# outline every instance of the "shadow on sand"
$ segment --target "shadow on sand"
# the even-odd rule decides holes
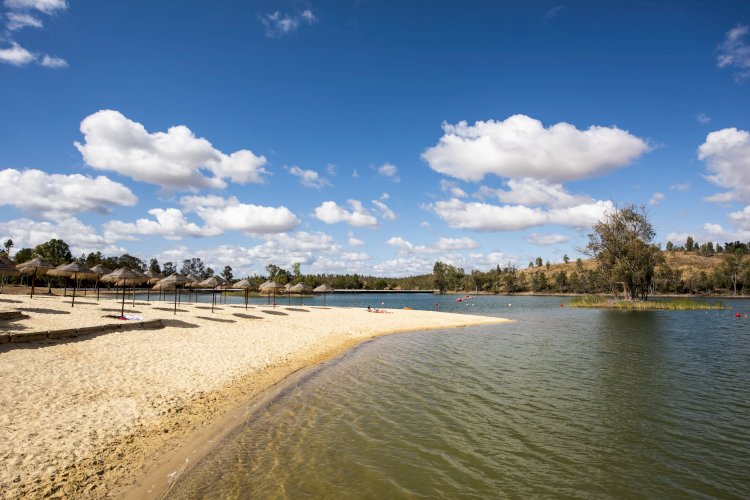
[[[239,313],[234,313],[233,315],[240,318],[247,319],[263,319],[260,317],[247,314]]]
[[[25,312],[30,312],[42,314],[71,314],[71,311],[61,311],[52,309],[40,308],[28,308],[24,307],[19,309]]]

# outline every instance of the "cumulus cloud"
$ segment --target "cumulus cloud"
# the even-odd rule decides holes
[[[365,209],[360,201],[352,199],[347,201],[352,209],[350,212],[333,201],[326,201],[314,210],[315,217],[327,224],[334,224],[344,222],[355,227],[374,227],[378,225],[378,219]]]
[[[287,168],[290,174],[299,178],[301,185],[312,188],[319,189],[323,187],[331,185],[329,181],[319,175],[316,171],[310,170],[305,170],[293,165],[293,166]]]
[[[37,213],[46,218],[55,219],[68,216],[78,212],[90,212],[109,213],[112,206],[131,206],[137,204],[137,198],[127,187],[104,176],[91,177],[77,174],[66,175],[60,174],[50,174],[34,169],[20,171],[15,169],[0,170],[0,205],[11,205],[26,211]]]
[[[27,13],[10,12],[6,14],[7,20],[6,28],[11,31],[16,31],[26,27],[37,28],[42,28],[43,24],[41,20]]]
[[[440,182],[440,187],[441,191],[449,193],[451,197],[458,198],[463,198],[467,197],[466,192],[462,189],[454,182],[449,181],[442,178]]]
[[[580,228],[589,227],[601,218],[605,212],[614,206],[610,201],[595,201],[565,208],[555,208],[546,210],[536,207],[532,208],[522,205],[504,205],[500,206],[484,203],[466,203],[457,199],[453,199],[445,201],[439,201],[429,207],[451,227],[481,231],[509,231],[525,229],[546,224],[556,224]]]
[[[288,231],[299,225],[299,220],[286,206],[272,207],[241,203],[236,197],[224,198],[217,196],[189,196],[181,198],[180,203],[187,209],[195,213],[205,222],[207,232],[219,234],[230,229],[250,234],[259,234],[280,233]]]
[[[490,173],[500,177],[519,178],[529,177],[555,183],[594,176],[628,165],[650,149],[646,141],[616,127],[592,126],[586,130],[579,130],[569,123],[558,123],[546,129],[540,121],[524,115],[514,115],[503,121],[478,121],[473,126],[464,121],[454,124],[442,123],[444,134],[437,145],[423,151],[422,157],[434,171],[465,181],[479,181]]]
[[[593,202],[590,197],[579,195],[570,195],[561,184],[550,184],[533,178],[521,178],[507,180],[508,190],[499,189],[495,190],[482,185],[477,193],[480,198],[490,195],[494,196],[504,203],[538,206],[548,206],[558,208],[568,207]]]
[[[264,182],[266,157],[257,156],[248,150],[240,150],[228,155],[214,148],[208,140],[196,137],[190,129],[182,125],[169,128],[167,132],[149,133],[144,126],[127,118],[119,112],[112,110],[101,110],[85,118],[81,123],[80,129],[84,136],[84,143],[75,142],[76,147],[82,154],[85,162],[92,168],[116,172],[138,181],[155,184],[169,190],[196,190],[202,188],[224,188],[227,184],[225,179],[242,184]],[[204,172],[209,173],[211,177],[204,176]]]
[[[719,47],[719,51],[717,59],[717,63],[720,68],[730,68],[734,70],[734,77],[737,82],[742,82],[750,78],[750,46],[746,39],[750,32],[750,28],[746,25],[738,25],[727,32],[724,41]]]
[[[372,200],[373,206],[374,204],[379,212],[382,219],[392,221],[396,219],[396,215],[386,204],[381,201],[377,200]]]
[[[526,242],[536,245],[545,246],[552,245],[569,241],[570,237],[564,235],[558,234],[541,234],[533,233],[524,238]]]
[[[655,192],[650,199],[648,203],[648,204],[652,206],[656,206],[662,201],[666,198],[665,197],[664,193],[659,192]]]
[[[51,14],[57,11],[67,9],[68,5],[66,0],[5,0],[4,4],[7,8],[15,10],[36,10],[47,14]]]
[[[364,241],[355,237],[353,233],[350,230],[348,233],[348,244],[351,246],[363,246],[365,245]]]
[[[295,14],[282,13],[278,11],[268,14],[259,15],[259,18],[265,29],[266,36],[270,38],[278,38],[296,32],[301,24],[313,25],[317,22],[317,18],[309,8],[303,11]]]
[[[710,117],[704,113],[700,113],[696,118],[699,123],[703,124],[707,124],[711,122],[711,117]]]
[[[116,220],[109,221],[104,226],[105,238],[110,241],[135,239],[134,235],[158,235],[170,240],[178,240],[185,236],[210,236],[219,234],[214,228],[213,232],[207,228],[202,228],[186,219],[182,211],[176,208],[169,208],[165,209],[158,208],[147,211],[154,219],[141,218],[132,223],[128,223]]]
[[[63,0],[5,0],[4,5],[8,10],[0,19],[4,19],[4,23],[6,32],[4,37],[0,36],[0,41],[4,38],[6,42],[10,43],[10,47],[0,48],[0,62],[17,66],[24,66],[30,63],[35,62],[45,67],[52,68],[60,68],[67,67],[67,62],[63,59],[58,57],[38,54],[21,47],[13,38],[14,32],[26,28],[43,28],[43,22],[35,13],[53,14],[57,11],[67,9],[67,2]]]
[[[53,239],[61,239],[67,242],[71,248],[71,252],[75,255],[85,252],[99,251],[111,253],[117,253],[123,250],[113,246],[91,226],[85,224],[73,216],[53,222],[45,221],[38,221],[26,218],[0,222],[0,234],[3,240],[9,238],[14,241],[16,248],[32,247]]]
[[[35,60],[36,56],[15,42],[12,42],[9,48],[0,49],[0,62],[11,64],[17,66],[23,66]]]
[[[381,166],[377,168],[378,174],[389,179],[394,182],[400,182],[400,178],[398,175],[398,167],[390,163],[386,163]]]
[[[708,173],[706,177],[708,181],[729,191],[708,197],[707,200],[721,202],[750,199],[750,133],[736,128],[726,128],[708,134],[706,141],[698,148],[698,158],[706,163]]]
[[[669,189],[675,191],[681,192],[685,192],[689,190],[690,188],[690,183],[677,183],[679,184],[674,184],[669,186]]]
[[[400,255],[437,253],[452,252],[478,248],[480,244],[468,237],[456,238],[441,237],[431,245],[415,245],[400,236],[390,238],[386,242],[387,245],[392,246],[398,249]]]

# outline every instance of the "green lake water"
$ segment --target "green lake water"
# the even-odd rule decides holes
[[[512,324],[401,334],[376,339],[319,368],[310,370],[266,404],[254,409],[247,421],[179,480],[169,493],[169,498],[645,498],[750,498],[750,319],[734,318],[735,312],[750,313],[750,302],[725,300],[731,311],[649,311],[631,312],[559,307],[565,299],[545,297],[479,297],[457,304],[454,297],[373,295],[329,295],[328,303],[338,305],[432,309],[439,300],[441,310],[507,317],[517,321]]]

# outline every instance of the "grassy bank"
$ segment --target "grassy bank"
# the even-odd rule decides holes
[[[728,309],[725,305],[719,302],[698,301],[686,298],[678,298],[666,300],[633,301],[627,300],[618,300],[603,296],[595,295],[587,295],[573,298],[567,305],[574,307],[606,308],[628,310],[717,310]]]

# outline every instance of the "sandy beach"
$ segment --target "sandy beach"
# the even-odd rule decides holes
[[[125,309],[148,320],[162,319],[164,329],[118,331],[67,339],[0,345],[0,377],[5,384],[0,396],[0,486],[3,498],[52,496],[77,497],[120,496],[137,487],[177,450],[248,401],[300,369],[323,362],[372,337],[389,333],[503,322],[503,319],[425,311],[391,310],[384,314],[370,313],[363,309],[296,306],[242,306],[221,304],[212,314],[209,304],[180,304],[175,316],[169,302],[139,302]],[[0,322],[0,333],[87,327],[123,321],[105,316],[119,313],[119,301],[79,297],[72,309],[69,297],[0,295],[0,311],[22,309],[27,318]]]

